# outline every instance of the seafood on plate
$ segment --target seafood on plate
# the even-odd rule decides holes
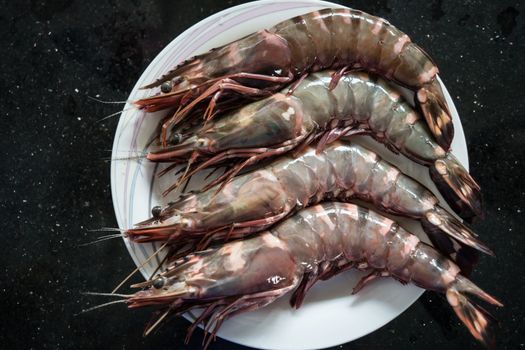
[[[348,70],[359,68],[377,73],[415,92],[415,101],[422,111],[426,121],[438,144],[447,152],[453,137],[453,126],[450,112],[442,90],[437,80],[438,69],[429,56],[405,34],[385,20],[357,10],[345,8],[329,8],[288,19],[266,30],[261,30],[231,43],[187,60],[153,83],[143,88],[161,87],[161,94],[135,101],[138,107],[149,112],[170,108],[177,110],[162,126],[161,139],[163,146],[167,145],[167,130],[202,113],[191,113],[200,105],[208,103],[203,118],[208,121],[218,111],[242,105],[246,99],[263,98],[293,82],[299,82],[310,73],[330,68],[339,70],[333,77],[333,84]]]
[[[445,294],[449,304],[474,337],[483,343],[490,343],[492,338],[489,329],[489,314],[468,299],[469,294],[494,305],[503,306],[500,302],[482,290],[460,273],[457,265],[393,221],[373,211],[353,204],[329,202],[305,209],[268,230],[248,239],[227,243],[222,246],[191,254],[171,263],[166,270],[152,279],[134,286],[145,289],[125,297],[129,308],[155,306],[161,309],[151,326],[146,330],[147,334],[168,315],[183,313],[196,308],[205,309],[188,330],[188,338],[199,323],[205,323],[205,330],[211,334],[205,342],[207,347],[226,319],[240,313],[264,307],[292,290],[291,305],[297,308],[302,304],[308,290],[319,280],[325,280],[343,271],[353,268],[372,270],[354,286],[353,294],[375,279],[389,276],[404,284],[412,283],[422,288]]]
[[[314,147],[308,147],[296,158],[285,156],[262,168],[236,177],[231,181],[216,185],[202,192],[186,195],[162,208],[156,207],[152,210],[153,217],[139,224],[135,228],[125,231],[125,235],[135,242],[166,241],[177,247],[189,242],[195,249],[204,249],[211,242],[222,242],[266,229],[304,207],[326,200],[338,200],[360,199],[371,203],[382,211],[419,220],[428,236],[449,236],[457,241],[491,255],[491,250],[483,244],[469,228],[440,206],[436,197],[421,184],[403,173],[393,165],[383,160],[375,153],[359,145],[347,142],[335,141],[318,153]]]
[[[333,84],[333,77],[338,72],[329,70],[311,74],[295,86],[293,93],[289,94],[287,88],[267,98],[247,105],[233,112],[226,113],[219,119],[213,120],[187,134],[177,134],[178,144],[150,152],[147,157],[152,161],[179,164],[190,164],[191,170],[185,174],[189,176],[205,167],[216,167],[227,162],[230,167],[229,174],[222,179],[229,179],[244,167],[270,157],[300,149],[318,139],[318,151],[343,135],[360,134],[370,135],[396,153],[401,153],[417,163],[427,166],[434,182],[451,207],[465,220],[482,216],[480,187],[453,155],[437,144],[420,114],[399,93],[397,88],[375,75],[364,72],[347,72],[339,77],[337,84]],[[230,165],[235,159],[239,160],[237,166]]]
[[[452,309],[474,337],[485,345],[492,345],[489,314],[469,298],[474,297],[495,306],[503,305],[466,278],[479,253],[494,254],[467,225],[440,205],[439,200],[430,190],[364,146],[347,141],[352,135],[365,134],[415,162],[428,167],[432,180],[453,210],[466,221],[483,216],[479,186],[449,150],[454,132],[451,114],[438,78],[438,69],[430,57],[405,34],[385,20],[354,9],[328,8],[294,17],[187,60],[142,89],[154,89],[154,95],[133,102],[145,112],[168,111],[160,126],[158,148],[148,150],[148,160],[173,163],[161,173],[182,165],[183,175],[164,192],[164,196],[202,169],[226,167],[225,172],[198,191],[185,194],[163,207],[153,206],[150,218],[123,232],[124,237],[136,243],[164,242],[136,271],[165,248],[169,250],[149,280],[131,286],[143,289],[133,294],[93,293],[124,298],[93,307],[86,311],[121,302],[132,308],[154,306],[159,308],[144,334],[148,334],[169,316],[202,309],[189,328],[187,341],[199,324],[205,328],[204,348],[208,346],[226,319],[241,313],[262,308],[291,292],[290,305],[299,309],[312,286],[350,269],[370,271],[354,286],[353,295],[377,278],[388,277],[445,295]],[[390,218],[349,201],[365,201],[381,212],[417,220],[436,247],[424,242]],[[413,95],[413,105],[402,96],[402,87]],[[100,239],[123,236],[120,232]]]

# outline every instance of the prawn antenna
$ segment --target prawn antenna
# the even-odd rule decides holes
[[[147,153],[143,153],[134,156],[122,157],[104,157],[101,159],[107,162],[112,161],[120,161],[139,160],[146,159]]]
[[[103,122],[104,121],[115,116],[117,116],[132,109],[134,109],[134,107],[129,107],[131,108],[124,109],[121,111],[116,112],[108,115],[98,120],[97,119],[97,123]]]
[[[123,234],[119,234],[121,233],[117,234],[114,234],[101,236],[99,237],[95,240],[87,243],[81,244],[80,243],[79,247],[83,247],[88,246],[99,243],[116,238],[123,237],[127,237]]]
[[[119,153],[134,153],[139,154],[143,156],[145,156],[150,152],[146,151],[132,150],[125,150],[119,149],[121,150],[114,150],[116,151],[110,150],[104,150],[105,152],[109,152],[114,153],[112,152]]]
[[[167,255],[161,260],[159,264],[156,268],[152,273],[150,276],[149,280],[152,280],[160,270],[161,268],[168,259],[170,255],[169,254],[165,254]]]
[[[108,161],[116,161],[137,160],[146,159],[146,157],[150,153],[146,150],[156,142],[156,138],[152,136],[152,140],[148,141],[147,146],[144,150],[145,151],[131,150],[116,150],[115,153],[133,153],[137,155],[125,157],[121,157],[111,158],[113,157],[102,158],[103,160]],[[104,150],[108,152],[113,152],[113,150]],[[126,110],[122,111],[123,112]]]
[[[81,314],[96,310],[97,309],[105,307],[110,305],[122,303],[126,303],[128,301],[123,299],[124,300],[117,300],[105,303],[86,309],[84,309],[80,312],[74,315],[77,316]]]
[[[80,294],[85,295],[104,296],[114,297],[118,297],[129,298],[133,296],[132,294],[124,294],[114,293],[96,292],[83,292]]]
[[[171,311],[171,310],[169,307],[155,322],[155,323],[148,327],[144,332],[144,336],[146,336],[150,334],[166,317]]]
[[[95,229],[90,229],[86,231],[89,232],[121,232],[121,233],[126,231],[128,230],[118,228],[110,227],[101,227],[103,228]]]
[[[127,100],[121,101],[114,101],[102,100],[95,97],[90,96],[88,95],[87,97],[92,100],[103,104],[125,104],[131,102]]]
[[[121,288],[124,283],[126,282],[134,275],[144,266],[154,257],[159,254],[161,250],[165,248],[168,242],[166,242],[161,246],[144,261],[138,266],[127,276],[115,287],[111,293],[115,295],[114,293]]]

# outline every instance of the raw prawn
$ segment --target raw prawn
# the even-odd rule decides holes
[[[494,305],[503,306],[500,302],[482,290],[461,274],[457,265],[393,221],[373,211],[356,205],[335,202],[318,205],[305,209],[269,230],[249,239],[228,243],[221,247],[191,254],[170,264],[165,271],[150,280],[133,286],[147,288],[129,296],[125,301],[131,309],[150,305],[162,308],[146,331],[146,335],[168,315],[183,313],[195,308],[205,308],[188,330],[187,341],[198,324],[204,323],[207,334],[204,343],[206,348],[225,320],[237,314],[261,308],[293,290],[291,305],[296,308],[300,307],[308,290],[319,280],[325,280],[349,268],[372,269],[371,273],[361,279],[353,290],[354,294],[376,278],[390,276],[404,284],[412,283],[422,288],[445,294],[450,306],[476,339],[486,344],[492,342],[487,312],[469,300],[467,293]]]
[[[267,30],[261,30],[236,41],[185,61],[155,82],[144,87],[149,88],[160,86],[163,93],[134,102],[138,107],[150,112],[173,107],[178,111],[163,124],[161,138],[163,145],[167,144],[166,135],[169,128],[192,116],[196,106],[203,102],[209,102],[204,119],[211,119],[216,108],[223,109],[242,104],[242,97],[256,98],[265,97],[294,81],[299,81],[310,73],[330,68],[340,69],[334,77],[334,83],[347,69],[360,68],[375,72],[416,92],[415,99],[439,145],[448,150],[453,137],[453,127],[450,112],[437,79],[438,68],[424,51],[410,40],[408,36],[383,19],[357,10],[344,8],[333,9],[329,8],[288,19]]]
[[[260,231],[292,214],[299,209],[329,199],[347,200],[356,198],[370,202],[384,212],[420,220],[425,231],[431,236],[447,235],[467,245],[489,254],[491,250],[478,240],[470,229],[445,210],[439,206],[437,198],[421,184],[404,174],[394,166],[384,161],[375,153],[359,145],[335,141],[318,154],[315,148],[309,147],[295,158],[283,157],[261,169],[238,176],[229,182],[217,185],[197,194],[189,194],[163,208],[152,208],[153,217],[124,232],[131,239],[138,242],[157,241],[168,241],[177,247],[185,243],[192,243],[200,250],[213,241],[242,237],[247,234]]]
[[[335,71],[325,71],[311,74],[296,86],[292,94],[288,94],[288,88],[263,100],[252,103],[234,112],[229,113],[186,135],[177,135],[179,144],[151,152],[146,156],[153,161],[168,161],[177,164],[191,163],[192,169],[187,175],[192,174],[205,167],[213,167],[235,157],[242,160],[237,166],[230,169],[229,174],[233,175],[243,167],[269,157],[300,148],[315,140],[319,140],[318,150],[345,134],[369,134],[395,152],[400,153],[429,168],[431,177],[451,207],[464,219],[482,216],[481,194],[479,186],[452,154],[437,144],[418,112],[411,107],[394,86],[379,77],[363,72],[350,72],[341,76],[337,84],[332,84]]]

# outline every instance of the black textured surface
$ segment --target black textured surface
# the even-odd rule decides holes
[[[2,2],[0,17],[1,68],[0,93],[3,110],[1,114],[1,174],[0,205],[3,223],[0,289],[1,308],[0,348],[60,349],[64,348],[199,349],[203,332],[198,331],[189,345],[183,344],[187,321],[176,317],[152,336],[142,338],[143,325],[149,320],[148,310],[128,311],[121,305],[77,316],[80,310],[102,300],[81,295],[81,291],[110,291],[134,266],[120,240],[84,247],[78,246],[94,238],[88,229],[115,226],[110,190],[108,157],[117,123],[117,118],[96,122],[103,116],[116,111],[118,107],[96,103],[86,96],[98,96],[107,100],[124,100],[146,66],[168,42],[199,19],[244,1],[125,1],[34,0]],[[362,1],[340,2],[386,18],[406,32],[435,58],[441,69],[441,76],[453,96],[461,115],[470,152],[471,171],[484,189],[486,204],[486,220],[474,225],[477,232],[498,253],[496,258],[483,257],[472,279],[505,302],[506,307],[493,312],[502,324],[496,331],[499,349],[525,349],[525,304],[523,250],[525,246],[525,185],[522,177],[525,159],[525,90],[523,86],[525,53],[524,4],[517,1],[441,0],[427,1]],[[423,297],[395,320],[377,331],[339,349],[481,349],[438,296],[426,292]],[[247,349],[219,339],[210,349]]]

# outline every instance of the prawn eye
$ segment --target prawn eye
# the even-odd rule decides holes
[[[169,143],[172,145],[176,145],[180,143],[182,139],[182,135],[179,133],[175,133],[175,132],[170,135]]]
[[[152,216],[155,218],[159,218],[161,214],[162,210],[161,206],[154,206],[151,210]]]
[[[172,85],[170,81],[166,81],[168,82],[164,82],[161,86],[161,92],[165,93],[169,93],[171,91],[172,87]]]
[[[153,287],[156,289],[160,289],[160,288],[164,287],[165,283],[166,283],[166,279],[163,277],[159,277],[155,279],[153,283]]]

